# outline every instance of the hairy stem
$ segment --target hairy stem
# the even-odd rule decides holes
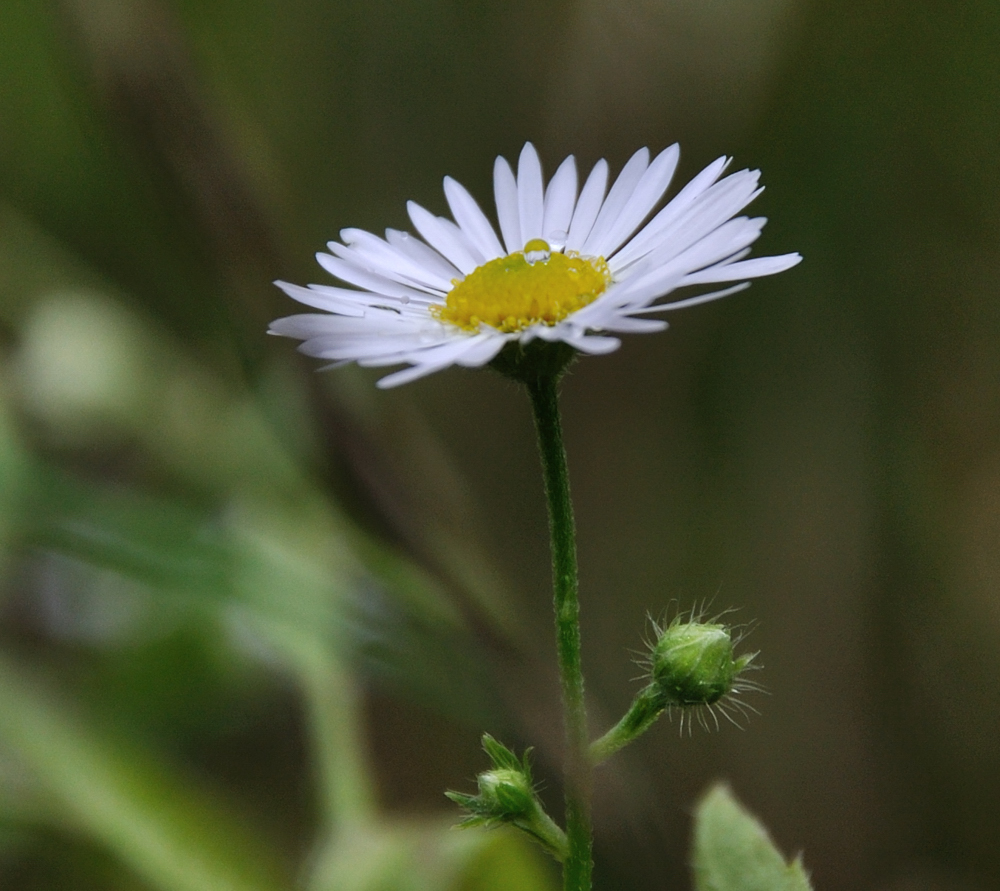
[[[635,698],[629,709],[619,722],[602,736],[589,746],[590,763],[595,766],[601,763],[643,733],[653,725],[664,710],[665,705],[663,696],[656,686],[650,685],[640,692]]]
[[[548,506],[553,568],[554,607],[558,656],[563,701],[566,742],[565,780],[567,855],[563,865],[564,891],[590,891],[592,867],[591,788],[591,764],[588,751],[588,738],[581,656],[575,527],[569,489],[568,472],[558,407],[558,374],[543,375],[527,382],[533,408],[542,462]]]

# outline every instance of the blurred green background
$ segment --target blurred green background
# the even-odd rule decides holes
[[[288,341],[263,336],[268,320],[297,310],[270,281],[324,281],[312,255],[345,226],[406,228],[405,199],[445,212],[440,179],[450,173],[488,204],[493,157],[534,140],[550,173],[566,154],[620,166],[636,148],[682,142],[682,180],[721,153],[762,171],[767,190],[753,209],[771,218],[757,253],[803,252],[803,265],[727,300],[676,315],[667,335],[632,337],[611,357],[580,361],[564,386],[564,410],[580,537],[585,654],[595,725],[606,726],[629,702],[648,614],[708,601],[752,621],[769,693],[746,728],[682,737],[665,721],[600,774],[596,809],[599,889],[686,888],[690,806],[712,778],[725,777],[826,891],[968,891],[1000,887],[1000,138],[1000,6],[987,0],[525,0],[494,4],[444,0],[2,0],[0,33],[0,888],[15,890],[265,891],[544,891],[556,876],[543,856],[506,834],[454,833],[444,788],[472,788],[483,729],[520,748],[533,743],[548,802],[558,809],[558,739],[544,508],[526,398],[492,373],[453,370],[389,393],[374,389],[375,373],[348,368],[318,376]]]

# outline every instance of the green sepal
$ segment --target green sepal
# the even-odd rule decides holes
[[[531,783],[531,777],[530,758],[531,748],[526,749],[522,759],[518,759],[514,752],[509,749],[489,734],[484,732],[481,742],[484,750],[490,758],[495,768],[521,771]]]

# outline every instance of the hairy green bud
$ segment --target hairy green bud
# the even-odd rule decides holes
[[[665,629],[654,623],[656,637],[646,661],[648,683],[636,695],[628,710],[618,723],[590,746],[589,754],[593,764],[599,764],[650,728],[664,711],[679,710],[682,733],[686,722],[690,733],[693,716],[708,729],[706,715],[718,726],[718,713],[735,724],[732,711],[742,714],[755,710],[739,698],[739,694],[762,688],[740,676],[751,666],[756,654],[734,656],[734,647],[741,637],[734,638],[732,627],[715,622],[701,622],[693,615],[688,621],[679,615]]]
[[[491,814],[497,819],[507,821],[525,817],[531,813],[535,805],[535,793],[529,779],[521,770],[499,769],[481,773],[477,778],[479,794],[483,809]]]
[[[733,691],[737,677],[749,664],[753,655],[734,658],[733,642],[730,628],[720,624],[676,621],[662,631],[652,650],[652,679],[666,707],[681,706],[712,705]]]
[[[488,734],[483,734],[483,747],[493,764],[493,768],[477,776],[478,795],[471,795],[452,791],[446,792],[446,796],[465,810],[468,815],[460,822],[459,827],[483,826],[489,828],[505,823],[515,826],[528,834],[561,862],[565,857],[567,850],[565,834],[545,812],[535,790],[527,751],[521,760],[514,753]]]

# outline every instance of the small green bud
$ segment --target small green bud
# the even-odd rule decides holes
[[[535,792],[529,780],[521,770],[498,769],[481,773],[477,778],[481,807],[495,819],[505,821],[510,821],[530,815],[535,806]]]
[[[522,760],[487,733],[483,735],[483,747],[493,764],[493,768],[477,775],[478,796],[451,791],[444,794],[467,812],[459,827],[483,826],[488,828],[504,823],[513,825],[527,833],[561,862],[565,857],[567,849],[565,834],[546,814],[536,793],[532,779],[528,751]]]
[[[746,656],[735,659],[730,628],[721,624],[675,621],[661,633],[652,650],[652,674],[653,680],[666,706],[683,706],[712,705],[733,691],[736,680],[741,671],[747,667],[754,656]]]
[[[745,670],[754,668],[755,653],[734,657],[734,648],[742,636],[731,627],[715,622],[703,622],[693,613],[688,621],[678,616],[665,628],[654,622],[656,637],[648,656],[641,663],[647,670],[648,683],[636,695],[626,713],[615,726],[591,744],[589,752],[592,765],[601,763],[650,728],[665,710],[670,715],[675,708],[680,712],[680,729],[691,732],[693,717],[708,730],[707,714],[717,728],[719,724],[718,714],[739,726],[731,712],[742,714],[756,710],[738,697],[744,692],[763,690],[759,685],[741,676]]]

